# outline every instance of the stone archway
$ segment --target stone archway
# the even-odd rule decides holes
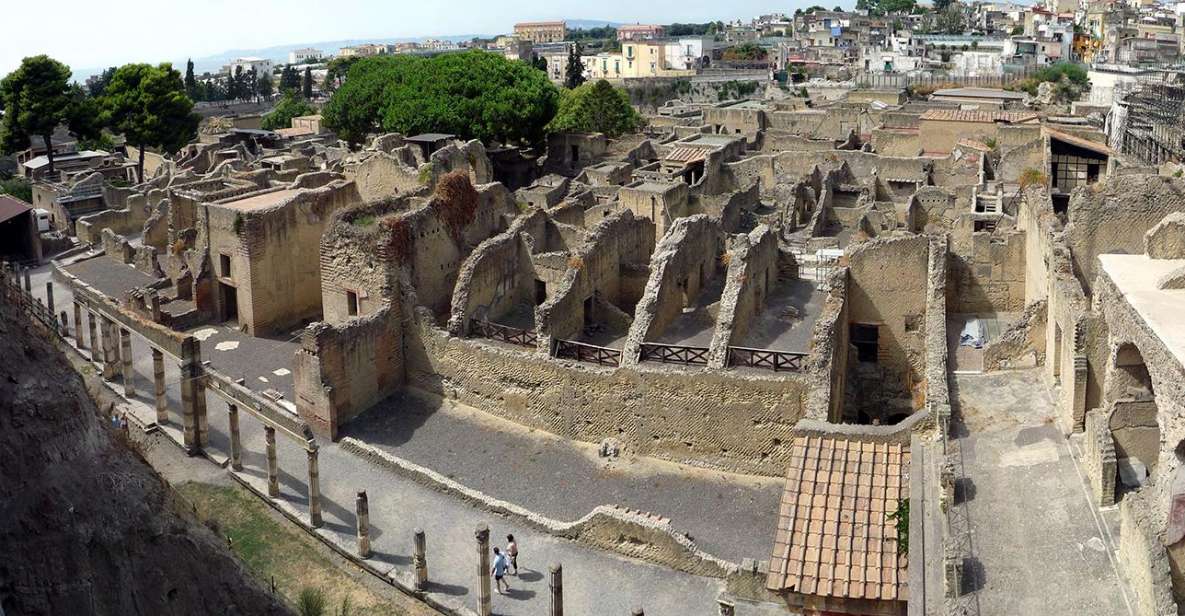
[[[1114,443],[1117,472],[1116,482],[1117,496],[1139,488],[1153,475],[1159,458],[1161,433],[1157,417],[1158,412],[1152,381],[1141,353],[1133,344],[1123,343],[1115,349],[1106,379],[1106,398],[1108,402],[1108,427]]]

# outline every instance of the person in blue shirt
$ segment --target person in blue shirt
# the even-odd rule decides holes
[[[494,546],[493,551],[494,557],[492,571],[495,580],[496,590],[499,594],[504,594],[502,589],[503,585],[508,593],[510,589],[508,582],[504,579],[509,565],[509,561],[505,555],[498,548]]]

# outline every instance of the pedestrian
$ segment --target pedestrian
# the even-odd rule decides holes
[[[509,584],[504,579],[509,563],[505,555],[496,547],[493,548],[494,559],[492,571],[495,581],[496,591],[500,594],[504,594],[502,588],[503,584],[508,593],[510,589]]]
[[[513,534],[508,534],[507,537],[508,544],[506,550],[506,552],[509,557],[513,575],[517,576],[517,558],[519,550]]]

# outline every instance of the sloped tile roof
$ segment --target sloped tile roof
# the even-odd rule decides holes
[[[787,591],[809,595],[878,600],[906,601],[908,597],[907,556],[898,553],[895,520],[889,517],[903,500],[908,500],[909,450],[900,444],[875,443],[819,437],[799,437],[794,440],[766,587],[777,592]]]
[[[952,121],[986,123],[998,122],[1019,123],[1038,120],[1038,115],[1032,112],[1008,111],[963,110],[955,109],[929,109],[921,114],[919,120]]]

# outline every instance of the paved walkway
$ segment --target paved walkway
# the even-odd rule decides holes
[[[417,396],[398,396],[387,400],[348,424],[343,433],[390,453],[446,475],[464,485],[561,521],[575,521],[599,505],[617,504],[670,517],[676,531],[689,533],[702,550],[738,564],[743,558],[768,559],[783,482],[777,479],[725,474],[649,459],[622,459],[610,462],[597,458],[595,445],[570,442],[540,431],[534,431],[471,408]]]
[[[1085,482],[1067,441],[1054,422],[1054,408],[1037,369],[974,375],[953,375],[952,399],[956,399],[953,431],[961,451],[962,480],[957,483],[956,500],[970,527],[972,561],[965,580],[973,594],[966,598],[984,616],[1000,614],[1066,616],[1088,614],[1131,615],[1129,590],[1115,570],[1115,546],[1118,533],[1117,510],[1099,512],[1088,498]]]

